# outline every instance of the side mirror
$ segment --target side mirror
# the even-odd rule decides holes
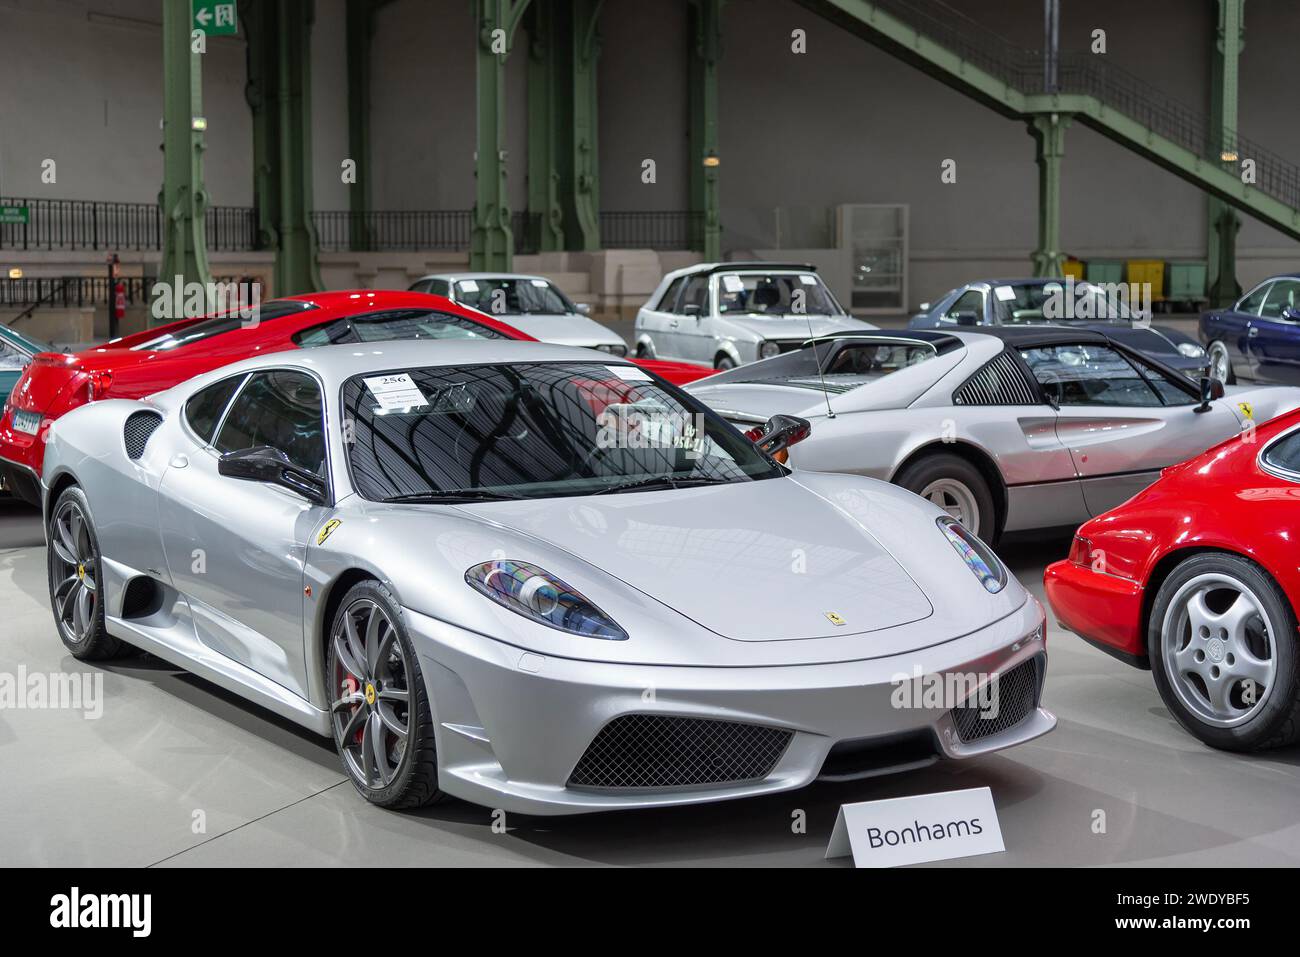
[[[1199,380],[1200,404],[1194,411],[1198,413],[1210,411],[1212,401],[1223,398],[1226,394],[1224,383],[1219,379],[1211,377],[1201,377]]]
[[[952,314],[957,325],[962,326],[975,326],[979,325],[979,317],[974,311],[963,311]]]
[[[1281,313],[1281,318],[1286,321],[1300,323],[1300,310],[1292,306],[1284,307]]]
[[[919,304],[918,310],[922,312],[928,312],[932,307],[932,303],[927,301]]]
[[[692,303],[683,306],[681,312],[685,317],[698,318],[703,314],[700,305]]]
[[[576,304],[576,312],[583,315],[589,315],[591,312],[591,308],[590,304],[584,303],[580,303]]]
[[[327,504],[327,488],[325,482],[314,474],[292,463],[282,451],[271,447],[262,446],[227,453],[218,460],[218,472],[221,476],[276,485],[294,492],[316,505]]]
[[[785,458],[782,454],[792,446],[804,440],[811,434],[812,426],[808,420],[794,416],[783,414],[777,414],[769,419],[762,428],[762,432],[755,440],[756,446],[762,451],[784,462]]]

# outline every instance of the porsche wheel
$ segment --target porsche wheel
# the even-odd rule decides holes
[[[1157,687],[1167,707],[1179,722],[1194,735],[1213,747],[1236,751],[1254,751],[1291,744],[1300,739],[1300,677],[1296,650],[1297,618],[1281,589],[1260,567],[1240,556],[1216,553],[1196,555],[1180,564],[1160,587],[1152,609],[1148,631],[1148,651]]]
[[[119,656],[129,646],[107,633],[100,587],[102,579],[98,541],[91,522],[88,501],[80,488],[72,485],[60,495],[52,511],[48,531],[48,572],[51,604],[60,638],[73,656],[81,660],[101,660]]]
[[[1236,377],[1232,367],[1231,359],[1225,344],[1220,341],[1214,341],[1208,345],[1207,350],[1210,361],[1210,375],[1228,385],[1236,384]]]
[[[401,609],[386,587],[375,581],[364,581],[351,588],[344,597],[332,624],[327,663],[332,698],[331,721],[335,742],[350,780],[367,801],[388,808],[408,808],[428,804],[443,796],[437,786],[437,763],[431,710],[418,662],[402,621]]]
[[[964,526],[986,542],[992,542],[996,532],[996,518],[993,498],[987,482],[977,468],[964,458],[946,453],[925,456],[905,467],[894,479],[895,483],[936,504]]]

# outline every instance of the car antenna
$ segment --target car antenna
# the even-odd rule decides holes
[[[824,372],[817,348],[818,340],[813,334],[809,314],[805,311],[805,318],[808,324],[808,328],[818,372],[823,397],[826,404],[828,419],[834,419],[836,416],[831,405],[829,394],[825,383]]]

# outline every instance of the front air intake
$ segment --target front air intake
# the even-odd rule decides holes
[[[951,715],[961,742],[968,743],[1002,733],[1018,725],[1032,714],[1038,703],[1045,662],[1041,653],[997,677],[997,708],[982,709],[979,704],[963,705],[952,709]]]
[[[128,458],[138,461],[143,455],[148,442],[153,433],[163,422],[162,416],[155,412],[134,412],[127,417],[123,430],[123,439]]]
[[[787,730],[728,721],[644,714],[619,715],[604,726],[585,752],[567,781],[569,787],[606,790],[659,789],[725,785],[760,780],[768,776],[785,750],[793,734]]]

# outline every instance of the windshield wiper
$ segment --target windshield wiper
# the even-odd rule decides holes
[[[623,483],[612,485],[596,491],[590,494],[597,495],[629,491],[661,489],[673,489],[705,485],[722,484],[730,484],[731,480],[721,478],[699,477],[690,477],[674,478],[670,476],[653,476]]]
[[[469,501],[504,501],[525,499],[522,495],[478,489],[461,489],[455,490],[411,493],[387,497],[381,500],[384,503],[421,503],[436,504]]]

